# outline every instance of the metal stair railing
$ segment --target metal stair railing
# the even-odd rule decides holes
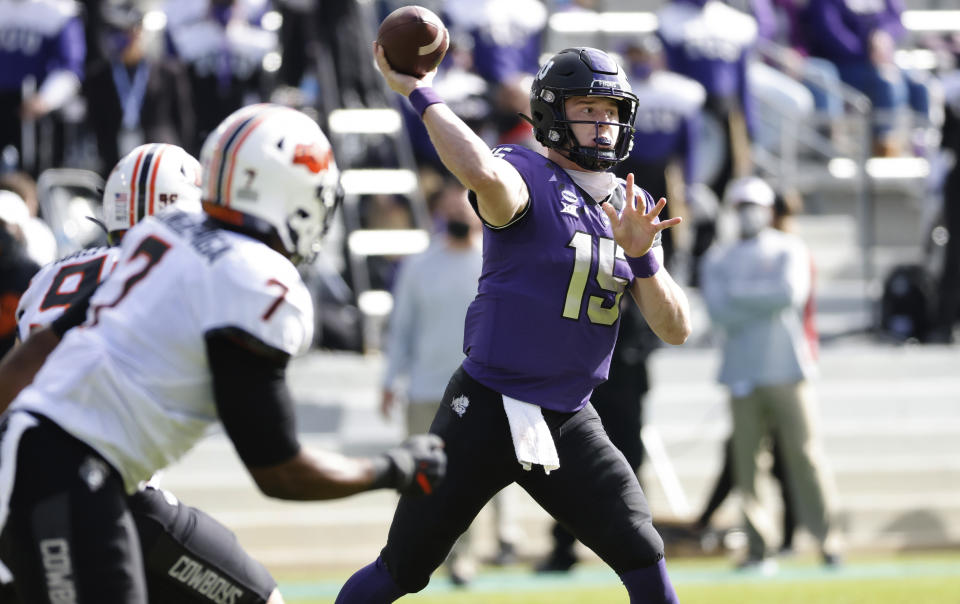
[[[802,192],[817,191],[828,183],[845,182],[856,199],[856,215],[859,232],[858,239],[862,261],[861,270],[868,289],[875,276],[874,251],[876,232],[872,177],[870,167],[872,143],[872,104],[864,94],[841,82],[826,78],[821,73],[805,64],[801,66],[800,79],[791,75],[793,51],[770,41],[760,40],[756,48],[759,56],[786,76],[801,83],[805,80],[825,90],[827,94],[842,99],[844,111],[841,116],[832,116],[817,112],[809,119],[800,120],[782,107],[757,99],[761,109],[758,113],[774,117],[771,125],[779,129],[779,146],[769,150],[753,144],[754,165],[780,189],[794,188]]]
[[[420,185],[412,149],[399,111],[386,107],[333,110],[328,117],[328,130],[341,167],[341,183],[344,194],[341,218],[344,238],[344,258],[351,286],[363,319],[361,328],[364,352],[380,349],[382,330],[392,308],[392,295],[383,285],[374,281],[369,264],[377,259],[390,259],[423,251],[429,245],[430,219]],[[408,228],[372,229],[364,224],[361,208],[364,198],[375,195],[396,195],[408,201],[412,225]],[[367,151],[377,145],[386,145],[388,158],[394,165],[378,165],[379,161],[372,159]]]

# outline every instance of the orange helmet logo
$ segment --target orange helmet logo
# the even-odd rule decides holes
[[[308,145],[302,144],[298,144],[295,149],[292,163],[305,165],[312,173],[319,173],[325,170],[329,167],[332,155],[332,151],[329,147],[325,148],[316,143],[312,143]]]

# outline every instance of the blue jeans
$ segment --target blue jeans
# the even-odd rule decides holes
[[[930,106],[929,93],[924,83],[894,66],[879,68],[868,61],[840,63],[837,67],[842,80],[867,95],[873,105],[875,114],[880,113],[874,124],[874,133],[880,135],[888,133],[893,129],[892,115],[896,111],[907,106],[919,113],[928,114]]]
[[[807,57],[806,62],[806,68],[817,73],[819,77],[804,79],[804,83],[813,95],[815,108],[818,112],[826,114],[832,118],[842,116],[844,108],[842,96],[834,93],[828,88],[824,87],[823,83],[837,83],[841,81],[837,67],[831,62],[825,59],[817,57]]]

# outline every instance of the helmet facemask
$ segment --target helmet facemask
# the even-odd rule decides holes
[[[341,204],[342,195],[338,182],[328,183],[317,188],[317,204],[313,209],[299,208],[289,215],[287,221],[287,231],[293,251],[290,258],[295,265],[306,264],[311,264],[320,251],[322,238],[327,231],[337,208]]]
[[[589,48],[575,48],[562,51],[556,55],[541,69],[533,83],[530,99],[532,118],[527,118],[533,126],[537,140],[547,147],[566,153],[569,159],[585,169],[593,171],[605,171],[628,157],[633,145],[634,122],[638,100],[631,90],[622,69],[604,52]],[[566,113],[566,100],[577,96],[611,98],[618,104],[618,122],[569,120]],[[570,126],[575,123],[594,124],[598,140],[600,125],[607,124],[618,127],[618,136],[612,148],[603,149],[593,145],[585,145],[578,141]]]
[[[632,117],[635,113],[636,97],[630,99],[614,97],[617,101],[619,116],[629,111],[632,119],[628,122],[570,120],[566,118],[565,101],[569,98],[579,96],[599,96],[604,97],[608,95],[578,94],[575,92],[559,95],[561,105],[560,110],[561,119],[554,121],[555,128],[563,131],[558,140],[567,140],[566,146],[556,147],[558,151],[565,151],[570,159],[583,168],[592,171],[605,171],[613,167],[628,157],[632,148],[634,130]],[[609,125],[617,128],[617,139],[610,148],[599,147],[599,143],[592,145],[583,145],[577,138],[572,127],[573,124],[590,124],[594,126],[593,142],[601,139],[600,129],[601,125]]]

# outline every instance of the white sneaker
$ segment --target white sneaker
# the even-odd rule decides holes
[[[778,573],[778,564],[776,559],[771,557],[757,558],[750,557],[740,562],[736,567],[738,571],[759,574],[763,576],[770,576]]]

